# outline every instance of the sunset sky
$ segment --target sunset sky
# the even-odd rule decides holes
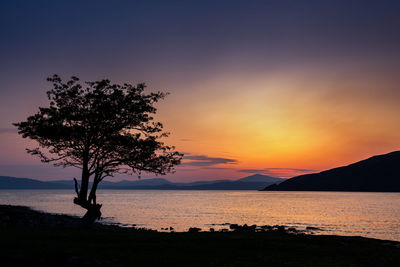
[[[170,92],[169,96],[158,104],[158,118],[172,135],[164,141],[186,154],[184,162],[168,180],[181,182],[198,180],[235,179],[257,173],[281,177],[286,177],[323,170],[354,162],[374,155],[400,150],[400,1],[321,1],[277,1],[19,1],[1,2],[0,14],[0,175],[35,178],[45,180],[68,179],[79,174],[76,170],[52,167],[25,153],[25,148],[35,144],[19,137],[11,123],[23,120],[37,111],[38,107],[47,105],[46,91],[51,88],[45,78],[57,72],[64,80],[74,75],[87,82],[108,77],[114,83],[131,83],[146,82],[149,90]],[[128,177],[116,175],[116,180]]]

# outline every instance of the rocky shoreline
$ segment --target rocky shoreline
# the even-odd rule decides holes
[[[125,227],[95,223],[92,227],[82,226],[80,218],[66,215],[50,214],[19,206],[0,205],[0,248],[1,266],[167,266],[400,266],[400,242],[358,237],[330,236],[305,234],[283,226],[266,226],[227,224],[225,230],[203,231],[199,228],[193,227],[187,232],[176,232],[168,227],[169,232],[158,231],[132,227]]]
[[[53,214],[34,210],[28,207],[24,206],[4,205],[0,205],[0,227],[8,227],[12,226],[23,227],[54,227],[77,228],[87,228],[88,226],[82,223],[81,218],[75,216],[59,214]],[[122,227],[117,225],[113,225],[103,224],[99,222],[96,222],[89,228],[94,229],[104,230],[121,231],[154,231],[149,229],[144,228],[130,227]]]
[[[25,206],[0,205],[0,227],[14,226],[35,227],[50,227],[87,228],[87,225],[82,224],[81,218],[75,216],[58,214],[54,214],[37,211]],[[244,224],[244,225],[225,223],[226,227],[216,230],[213,228],[204,231],[203,229],[196,227],[190,227],[187,232],[248,232],[275,232],[291,234],[310,234],[314,230],[323,230],[319,228],[309,227],[305,230],[298,230],[293,227],[289,227],[282,225],[260,225],[262,226]],[[116,224],[104,224],[100,222],[96,222],[89,228],[116,231],[149,231],[158,232],[155,230],[144,228],[139,228],[135,226],[127,227]],[[160,228],[164,231],[175,232],[174,227]]]

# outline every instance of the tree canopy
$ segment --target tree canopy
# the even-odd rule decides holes
[[[100,216],[100,206],[96,202],[96,191],[98,183],[105,178],[119,172],[139,175],[143,172],[153,173],[162,175],[172,171],[174,166],[180,163],[183,154],[176,152],[174,147],[166,145],[161,139],[170,133],[163,132],[163,125],[159,122],[154,121],[153,116],[156,112],[155,103],[164,98],[168,94],[161,92],[145,93],[146,86],[142,83],[135,85],[125,83],[121,85],[112,83],[107,79],[91,82],[87,82],[82,86],[77,77],[72,77],[68,82],[64,82],[57,74],[47,79],[54,87],[46,93],[50,102],[48,107],[40,107],[37,113],[28,117],[26,121],[15,123],[22,137],[37,141],[39,146],[33,149],[27,149],[28,153],[39,156],[42,162],[52,163],[56,166],[72,166],[82,169],[82,174],[80,186],[75,178],[75,188],[77,196],[73,202],[94,213],[96,218]],[[89,196],[88,191],[89,180],[93,176],[93,183]],[[87,217],[94,217],[88,213]]]

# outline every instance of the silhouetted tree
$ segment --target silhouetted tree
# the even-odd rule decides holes
[[[52,163],[56,166],[66,167],[71,166],[80,168],[82,172],[80,185],[74,177],[76,195],[74,203],[86,209],[84,220],[88,225],[101,217],[101,204],[96,203],[96,191],[99,183],[105,178],[119,172],[134,174],[145,172],[163,175],[173,170],[173,166],[179,164],[183,155],[161,142],[160,138],[167,137],[168,133],[162,131],[163,125],[159,122],[154,121],[152,115],[156,113],[155,103],[167,95],[161,92],[145,94],[145,84],[139,84],[135,86],[126,83],[122,85],[111,84],[109,80],[103,80],[92,82],[87,82],[84,87],[79,83],[79,79],[75,77],[64,83],[59,76],[55,75],[47,80],[53,83],[53,89],[46,93],[50,102],[49,107],[39,107],[38,113],[28,117],[26,121],[15,123],[23,137],[32,139],[38,142],[39,147],[32,149],[26,149],[28,153],[39,156],[42,162]],[[93,182],[89,189],[89,180]]]

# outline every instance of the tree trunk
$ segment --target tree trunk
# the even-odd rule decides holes
[[[88,226],[92,225],[95,221],[100,219],[102,214],[100,210],[102,205],[96,203],[96,192],[98,184],[100,181],[99,176],[96,172],[91,190],[88,197],[88,188],[89,176],[88,171],[86,174],[84,169],[82,175],[81,187],[79,191],[76,189],[78,197],[74,198],[74,203],[78,205],[87,210],[85,214],[82,219],[83,225]],[[75,178],[75,188],[77,188],[77,182]]]
[[[74,197],[74,204],[78,205],[83,208],[87,210],[87,211],[84,216],[83,215],[82,221],[85,226],[89,226],[93,224],[95,221],[100,219],[102,214],[100,210],[102,206],[101,204],[95,204],[91,203],[87,200],[83,200],[83,202],[81,198],[76,197],[75,199]]]
[[[102,206],[101,204],[90,204],[89,208],[88,208],[86,213],[83,217],[82,219],[85,226],[91,226],[95,221],[100,219],[102,214],[100,210]]]
[[[88,164],[87,160],[84,160],[83,165],[81,181],[81,186],[78,197],[83,202],[87,201],[87,197],[89,181],[90,176],[88,168]]]
[[[96,203],[96,192],[98,185],[100,181],[100,179],[98,175],[96,174],[94,178],[94,179],[90,193],[88,199],[89,203],[91,203],[95,205]]]

